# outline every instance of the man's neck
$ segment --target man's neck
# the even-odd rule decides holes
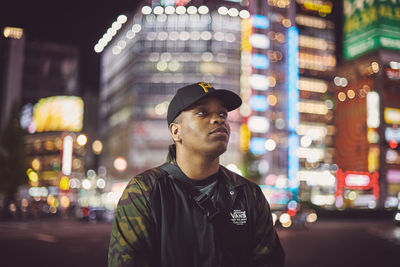
[[[219,157],[207,157],[207,156],[190,153],[185,153],[185,151],[181,151],[177,150],[176,153],[176,160],[178,165],[185,175],[190,178],[196,180],[201,180],[206,178],[218,172],[219,166]]]

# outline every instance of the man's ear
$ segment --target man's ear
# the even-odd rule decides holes
[[[180,133],[181,129],[181,125],[178,123],[174,123],[174,122],[170,124],[169,129],[172,137],[175,143],[177,142],[181,142],[181,135]]]

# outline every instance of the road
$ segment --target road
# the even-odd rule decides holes
[[[71,267],[79,267],[106,266],[109,235],[111,228],[111,224],[90,224],[73,220],[67,220],[49,219],[47,220],[26,222],[6,223],[0,223],[0,266],[5,267]]]
[[[391,267],[400,266],[400,228],[393,225],[390,221],[382,220],[331,220],[320,220],[308,229],[278,230],[281,241],[286,252],[286,267],[359,267]],[[107,250],[111,225],[106,223],[93,224],[71,220],[52,219],[48,220],[24,222],[0,222],[0,266],[9,267],[37,267],[55,266],[60,267],[106,266]]]
[[[279,231],[282,244],[286,252],[286,266],[289,267],[393,267],[400,267],[400,227],[395,227],[391,221],[381,220],[322,220],[311,226],[309,230],[299,230]]]

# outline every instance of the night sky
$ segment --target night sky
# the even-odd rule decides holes
[[[100,55],[94,52],[93,47],[102,36],[115,19],[121,14],[127,14],[133,10],[140,1],[128,0],[97,1],[89,0],[70,0],[66,1],[48,0],[7,0],[2,2],[0,9],[0,27],[8,26],[12,26],[24,28],[28,41],[41,41],[75,45],[79,46],[81,55],[81,84],[83,90],[98,90],[98,82]]]
[[[32,41],[36,40],[40,41],[53,42],[76,45],[80,47],[81,57],[81,82],[82,90],[98,90],[98,85],[100,54],[96,54],[93,49],[94,46],[112,23],[120,14],[127,14],[135,10],[137,4],[143,1],[138,0],[115,0],[109,1],[77,0],[60,1],[54,0],[5,0],[0,7],[0,27],[9,26],[21,27],[25,29],[28,41]],[[336,5],[334,10],[335,14],[337,32],[336,36],[337,40],[337,50],[340,60],[341,54],[341,38],[339,29],[341,28],[341,1],[335,1]]]

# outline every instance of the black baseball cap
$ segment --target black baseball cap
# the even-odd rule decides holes
[[[223,89],[216,89],[208,83],[203,82],[199,82],[181,88],[177,91],[175,95],[171,101],[168,108],[167,121],[169,126],[177,116],[184,110],[196,102],[206,97],[213,97],[217,98],[221,101],[228,111],[231,111],[237,108],[241,105],[242,101],[240,97],[232,91]]]

